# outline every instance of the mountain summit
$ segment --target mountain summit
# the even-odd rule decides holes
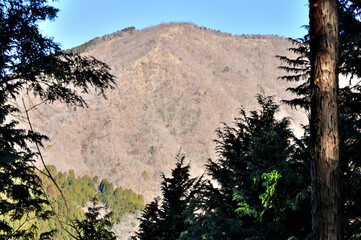
[[[267,95],[274,95],[276,101],[293,97],[284,91],[291,85],[276,79],[285,73],[277,69],[281,62],[274,56],[291,54],[286,50],[291,46],[289,41],[282,37],[267,35],[248,35],[236,36],[186,23],[171,23],[150,27],[140,31],[130,28],[91,41],[86,44],[70,50],[93,56],[109,65],[117,79],[117,89],[107,92],[107,100],[95,95],[87,97],[89,108],[81,109],[65,109],[59,105],[43,106],[32,112],[31,116],[38,130],[48,135],[50,140],[45,147],[45,158],[48,164],[52,164],[61,170],[75,169],[76,174],[88,174],[108,179],[124,187],[129,187],[142,194],[149,200],[160,193],[160,172],[169,173],[174,166],[176,154],[181,150],[192,163],[193,174],[203,174],[206,159],[215,157],[214,145],[212,139],[216,138],[215,130],[224,122],[231,123],[238,114],[238,109],[243,106],[247,112],[257,107],[255,95],[262,91]],[[294,127],[300,131],[299,123],[306,121],[306,116],[302,113],[295,112],[286,106],[282,106],[280,116],[291,116],[295,122]]]

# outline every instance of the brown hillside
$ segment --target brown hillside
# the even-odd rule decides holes
[[[47,163],[56,165],[59,170],[75,169],[77,174],[89,174],[107,178],[124,187],[129,187],[145,196],[147,201],[159,194],[160,171],[169,173],[175,162],[174,158],[181,147],[191,161],[193,173],[198,175],[204,173],[204,163],[210,157],[214,157],[214,146],[211,140],[215,138],[215,129],[223,122],[231,123],[236,116],[239,108],[243,106],[248,110],[253,110],[257,107],[255,96],[262,88],[267,95],[275,95],[277,101],[291,97],[284,91],[288,85],[276,78],[284,73],[276,68],[281,64],[274,55],[290,55],[286,50],[291,45],[285,38],[274,36],[235,36],[198,27],[191,24],[172,23],[159,25],[139,31],[121,32],[98,39],[94,44],[89,46],[85,53],[93,56],[109,64],[113,74],[118,77],[116,90],[109,91],[106,100],[95,95],[87,97],[89,102],[89,109],[66,109],[61,105],[44,106],[33,112],[32,118],[38,129],[48,135],[51,140],[45,146],[45,154]],[[306,121],[303,113],[293,112],[283,105],[281,115],[292,116],[297,123],[295,126],[300,130],[298,123]]]

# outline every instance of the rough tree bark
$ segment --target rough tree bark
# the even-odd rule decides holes
[[[312,229],[313,239],[329,239],[341,239],[342,235],[340,202],[341,204],[340,187],[339,151],[338,114],[337,97],[338,99],[338,74],[337,70],[338,56],[338,39],[337,16],[337,0],[309,0],[310,6],[310,38],[311,60],[311,88],[312,92],[311,101],[311,116],[310,125],[311,129],[312,185]]]

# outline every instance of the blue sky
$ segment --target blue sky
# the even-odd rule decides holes
[[[308,24],[308,0],[213,0],[166,0],[101,0],[60,0],[52,4],[61,10],[55,21],[39,23],[43,34],[53,37],[56,42],[60,43],[63,49],[79,45],[95,37],[101,36],[132,26],[141,29],[166,22],[192,22],[198,25],[235,34],[275,34],[295,38],[302,37],[307,32],[300,26]]]

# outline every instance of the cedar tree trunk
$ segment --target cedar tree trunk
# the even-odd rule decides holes
[[[341,239],[342,235],[341,220],[341,209],[339,155],[338,111],[337,101],[338,97],[338,74],[337,70],[338,56],[338,39],[337,16],[337,0],[309,0],[310,6],[310,38],[311,60],[311,87],[312,91],[311,102],[311,118],[310,122],[311,136],[311,148],[312,166],[311,170],[312,184],[312,234],[314,240],[326,240]]]

